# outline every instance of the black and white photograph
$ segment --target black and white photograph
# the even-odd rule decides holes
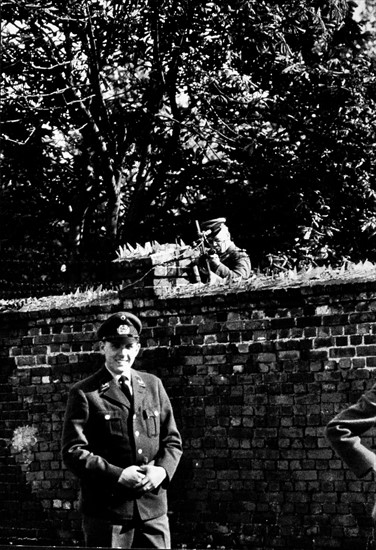
[[[376,550],[376,0],[0,0],[1,41],[0,137],[0,550],[34,550],[100,548],[195,550]]]

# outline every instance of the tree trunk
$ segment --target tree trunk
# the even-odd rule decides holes
[[[116,249],[118,244],[119,222],[121,199],[120,193],[121,189],[121,176],[119,175],[119,171],[113,171],[109,174],[108,181],[105,185],[108,190],[108,196],[107,223],[106,222],[108,239],[111,248]],[[108,168],[111,172],[111,167]]]

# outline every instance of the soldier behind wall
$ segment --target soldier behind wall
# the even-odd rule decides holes
[[[199,240],[197,243],[200,253],[193,266],[196,282],[209,283],[217,282],[225,280],[232,281],[250,278],[252,272],[250,259],[246,251],[237,247],[232,240],[229,230],[226,224],[226,218],[215,218],[203,222],[200,227],[196,221]]]

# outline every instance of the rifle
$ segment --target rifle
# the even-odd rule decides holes
[[[210,266],[209,262],[207,258],[207,250],[205,244],[209,244],[206,237],[212,232],[210,231],[201,231],[201,229],[198,221],[196,219],[195,221],[197,232],[199,238],[196,242],[201,253],[201,254],[205,259],[206,267],[208,275],[208,283],[212,282],[211,281],[211,273]],[[195,277],[197,282],[202,282],[198,267],[196,264],[193,268]]]

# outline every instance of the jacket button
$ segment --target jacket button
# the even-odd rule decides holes
[[[111,416],[110,414],[106,414],[104,418],[106,419],[104,420],[110,420]]]
[[[142,449],[138,449],[138,451],[137,451],[140,456],[143,452],[143,450]]]
[[[138,430],[135,432],[135,436],[138,437],[139,437],[140,433]]]

